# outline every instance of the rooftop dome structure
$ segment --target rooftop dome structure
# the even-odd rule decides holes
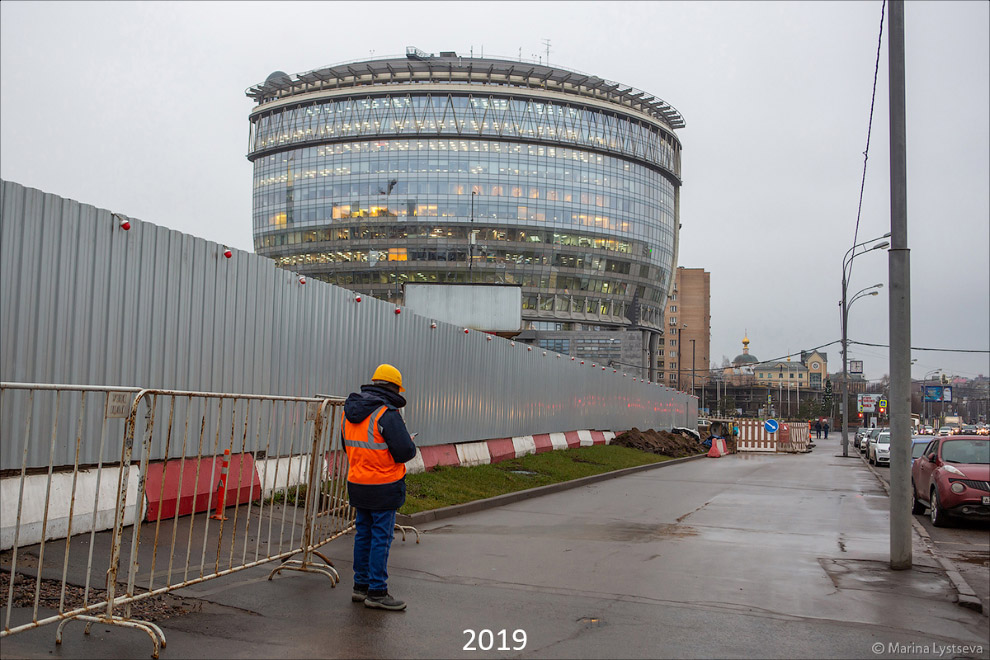
[[[743,353],[737,356],[733,359],[732,364],[735,367],[743,366],[757,363],[759,362],[758,358],[750,354],[749,353],[749,345],[750,341],[746,335],[742,341],[743,347]]]

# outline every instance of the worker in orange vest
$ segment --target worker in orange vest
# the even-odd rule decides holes
[[[354,549],[354,580],[352,602],[364,602],[365,607],[397,611],[405,609],[406,604],[390,595],[387,586],[387,562],[394,531],[396,512],[405,502],[405,463],[416,456],[416,448],[399,412],[406,404],[401,372],[392,365],[380,364],[375,371],[370,384],[362,385],[359,392],[350,394],[344,403],[344,419],[341,432],[349,464],[348,489],[350,503],[356,510]]]

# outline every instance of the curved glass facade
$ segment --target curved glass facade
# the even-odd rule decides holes
[[[403,282],[477,282],[518,284],[523,287],[523,320],[532,330],[614,330],[631,327],[659,330],[674,265],[680,177],[680,145],[669,126],[651,116],[596,99],[566,98],[539,90],[500,89],[473,82],[456,91],[372,82],[362,86],[262,100],[252,114],[249,158],[254,162],[253,225],[256,251],[293,271],[399,303]]]

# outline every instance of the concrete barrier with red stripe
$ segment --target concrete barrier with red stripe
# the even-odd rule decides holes
[[[492,439],[485,441],[445,445],[437,445],[418,448],[416,457],[406,464],[408,474],[413,474],[431,470],[439,465],[451,466],[458,465],[466,466],[496,463],[532,454],[599,444],[609,444],[617,435],[610,431],[584,430],[571,431],[505,438]]]
[[[617,436],[613,431],[575,430],[466,443],[427,446],[419,447],[415,458],[406,464],[408,474],[430,471],[439,466],[466,466],[496,463],[536,453],[609,443]],[[217,506],[217,485],[221,470],[222,456],[199,460],[180,460],[150,465],[145,491],[147,501],[146,520],[172,517],[178,509],[180,515],[211,510]],[[250,454],[236,454],[231,456],[227,481],[226,506],[232,506],[260,498],[277,486],[272,481],[275,461],[258,460],[257,465]],[[308,466],[304,464],[290,468],[294,459],[281,458],[279,488],[305,483]]]

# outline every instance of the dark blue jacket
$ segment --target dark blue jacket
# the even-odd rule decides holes
[[[387,445],[389,452],[396,463],[405,463],[416,456],[416,448],[397,409],[406,406],[406,400],[399,394],[377,385],[363,385],[360,392],[350,394],[344,403],[344,413],[347,420],[354,424],[361,423],[382,405],[389,407],[379,420],[379,430]],[[405,502],[405,483],[404,478],[392,483],[371,485],[348,483],[348,491],[351,505],[357,508],[376,510],[391,510],[400,508]]]

